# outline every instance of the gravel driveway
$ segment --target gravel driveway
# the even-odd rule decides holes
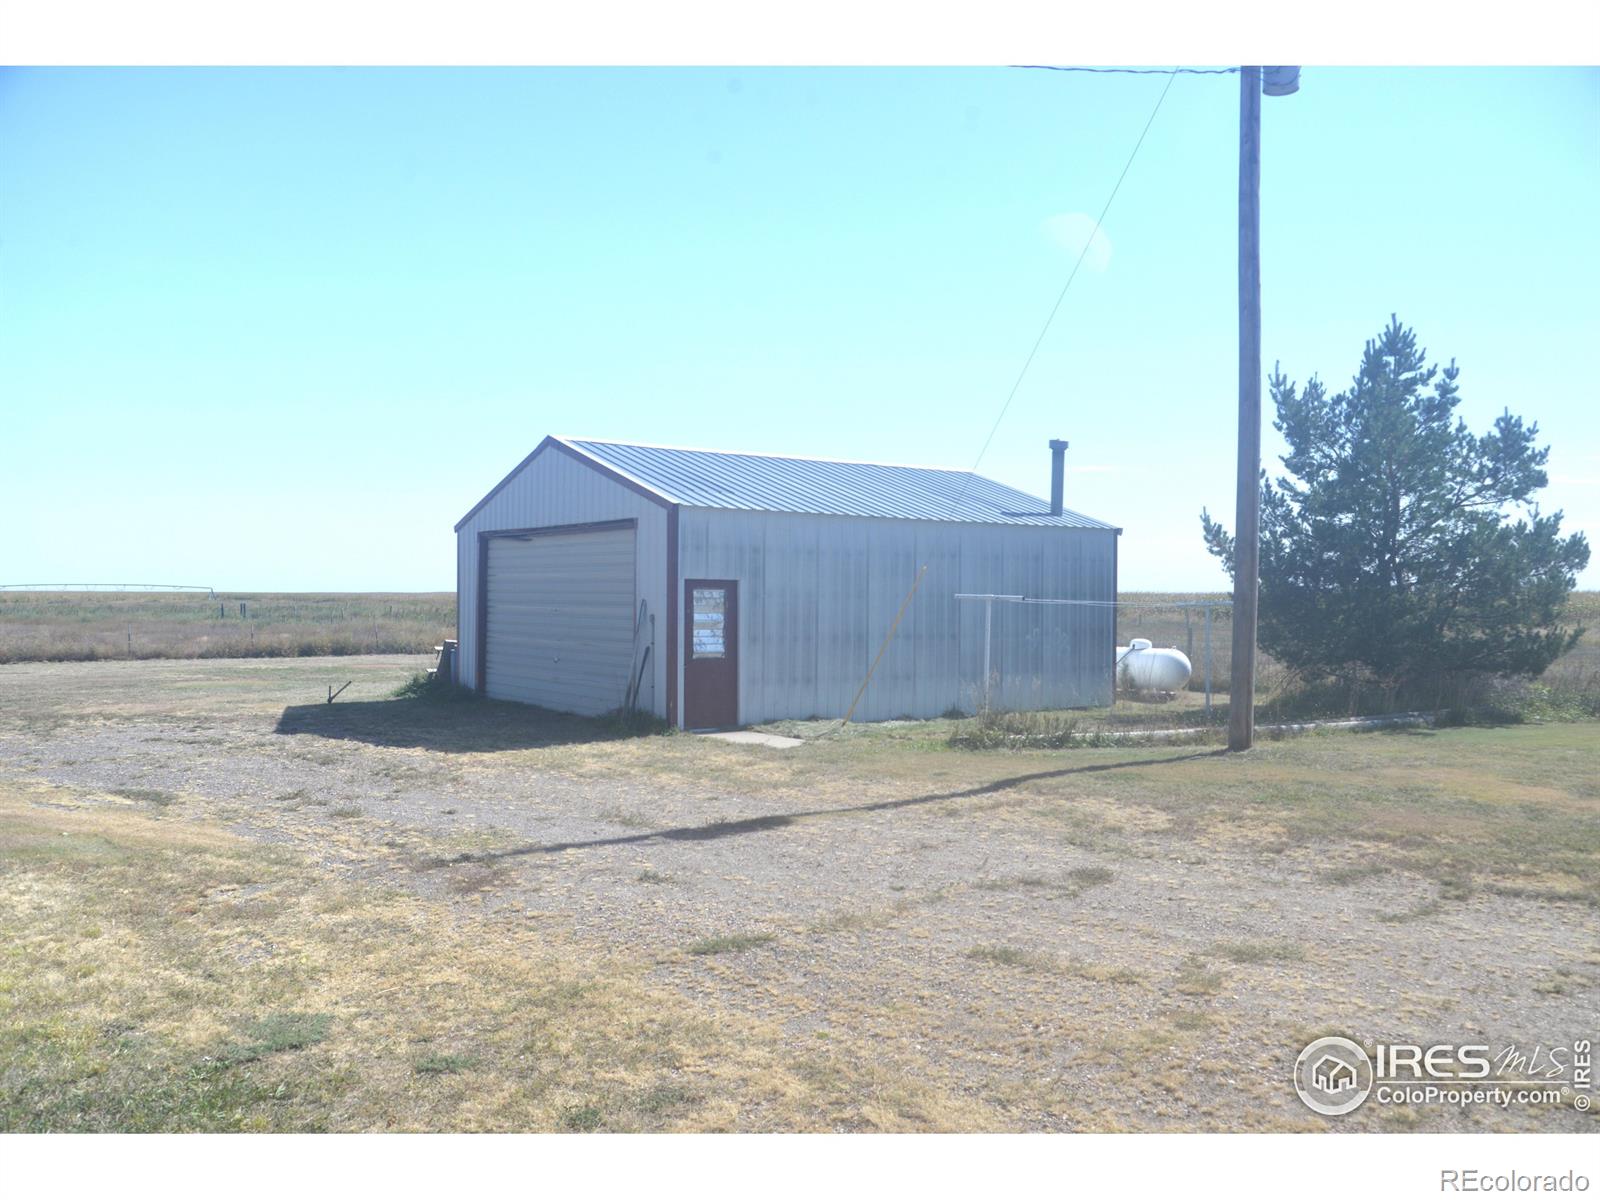
[[[1198,819],[1182,800],[1189,786],[1267,790],[1300,766],[1298,744],[1269,747],[1246,768],[1195,748],[1134,748],[1023,755],[909,749],[895,742],[810,743],[788,751],[678,736],[605,740],[586,727],[473,704],[422,706],[383,699],[419,661],[379,658],[0,666],[0,778],[42,780],[179,819],[217,819],[254,837],[290,844],[337,871],[385,881],[451,906],[463,923],[506,914],[571,936],[595,953],[648,962],[657,981],[782,1023],[795,1039],[832,1039],[940,1079],[992,1108],[996,1129],[1584,1129],[1593,1121],[1567,1108],[1406,1108],[1372,1105],[1332,1122],[1302,1108],[1287,1082],[1295,1056],[1309,1038],[1337,1030],[1365,1038],[1536,1043],[1594,1036],[1600,942],[1592,904],[1481,888],[1456,896],[1438,878],[1378,862],[1382,845],[1333,827],[1304,836]],[[1565,791],[1578,821],[1595,806],[1593,783]],[[326,683],[354,682],[335,705],[320,703]]]

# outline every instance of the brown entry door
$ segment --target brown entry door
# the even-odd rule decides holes
[[[737,581],[692,579],[685,581],[684,724],[689,729],[723,728],[738,725],[738,620]]]

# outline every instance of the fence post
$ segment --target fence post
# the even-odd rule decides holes
[[[993,596],[985,598],[985,635],[983,668],[984,690],[984,711],[988,712],[990,708],[991,676],[991,646],[992,612]]]
[[[1212,709],[1213,664],[1211,631],[1212,621],[1212,606],[1208,604],[1204,609],[1204,643],[1205,665],[1205,711],[1209,722]]]

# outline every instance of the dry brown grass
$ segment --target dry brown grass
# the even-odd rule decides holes
[[[508,706],[383,700],[414,663],[358,660],[113,663],[5,667],[0,722],[8,769],[130,793],[37,791],[31,850],[0,845],[0,913],[27,912],[16,954],[0,963],[0,1094],[24,1096],[10,1122],[123,1128],[998,1129],[1322,1129],[1285,1084],[1297,1048],[1324,1032],[1527,1040],[1587,1030],[1596,982],[1592,915],[1600,899],[1594,724],[1303,737],[1232,757],[1182,747],[959,753],[918,725],[879,726],[781,752],[686,736],[617,737],[590,723]],[[214,849],[133,847],[122,825],[56,824],[97,819],[82,799],[158,833],[237,822],[268,842],[301,846],[313,862],[226,838]],[[1524,1114],[1486,1111],[1476,1127],[1533,1128]],[[320,703],[325,677],[357,681],[338,705]],[[1433,1112],[1420,1128],[1474,1127],[1458,1114]],[[113,940],[136,957],[91,971]],[[42,916],[19,898],[49,894]],[[184,1014],[205,1025],[185,1042]]]
[[[292,855],[240,840],[214,826],[159,818],[128,810],[84,807],[60,789],[6,787],[0,791],[0,905],[7,914],[7,940],[0,962],[0,1128],[11,1130],[478,1130],[957,1129],[982,1127],[976,1108],[877,1055],[870,1062],[840,1046],[789,1047],[776,1029],[646,986],[637,968],[568,944],[549,930],[485,919],[468,931],[422,900],[329,878]]]
[[[0,663],[123,659],[292,657],[428,652],[444,638],[454,636],[456,614],[454,593],[217,593],[5,592],[0,592]]]

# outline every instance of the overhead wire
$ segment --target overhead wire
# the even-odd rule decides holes
[[[1180,68],[1156,72],[1108,68],[1097,69],[1081,68],[1099,73],[1159,73],[1168,75],[1167,81],[1104,205],[1074,265],[1024,363],[970,471],[964,476],[960,492],[952,503],[952,516],[963,500],[970,483],[1039,349],[1130,169],[1178,73],[1207,73]],[[863,680],[847,713],[833,732],[837,733],[845,727],[869,684],[880,660],[891,643],[901,621],[928,569],[925,562],[921,567],[889,629],[876,657]],[[1079,68],[1037,68],[1071,70]]]
[[[1203,75],[1233,74],[1239,72],[1240,67],[1212,68],[1139,68],[1064,66],[1033,64],[1014,64],[1014,69],[1044,70],[1060,72],[1080,72],[1085,73],[1145,75],[1149,74],[1172,75],[1180,74]]]
[[[1086,257],[1166,98],[1178,73],[1203,73],[1192,69],[1176,68],[1165,71],[1147,72],[1140,70],[1116,68],[1038,68],[1101,72],[1166,74],[1168,79],[1133,147],[1095,222],[1093,227],[1000,409],[952,505],[952,514],[964,499],[971,480],[985,456]]]

